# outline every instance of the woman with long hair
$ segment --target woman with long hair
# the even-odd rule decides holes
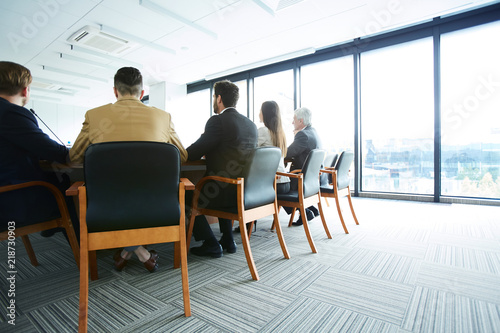
[[[282,155],[278,169],[279,172],[285,172],[284,161],[284,156],[286,156],[287,150],[286,136],[282,124],[280,110],[278,104],[274,101],[267,101],[262,104],[259,116],[261,122],[263,122],[265,126],[258,129],[258,146],[274,146],[281,149]],[[290,191],[290,181],[289,177],[280,176],[277,180],[277,193],[286,193]]]

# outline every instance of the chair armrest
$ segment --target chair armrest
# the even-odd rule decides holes
[[[321,168],[320,173],[332,174],[332,176],[335,172],[336,174],[336,171],[333,167],[332,169],[322,169]]]
[[[78,181],[74,183],[66,190],[66,196],[77,196],[78,194],[78,187],[82,186],[85,183],[82,181]]]
[[[218,176],[204,176],[196,185],[196,189],[201,189],[202,187],[207,181],[212,180],[226,183],[231,184],[237,185],[242,183],[242,178],[235,179]]]
[[[281,176],[286,176],[292,178],[300,178],[304,175],[300,173],[288,173],[280,172],[276,172],[276,175]]]
[[[180,178],[180,181],[184,184],[185,190],[193,190],[195,189],[195,185],[187,178]]]

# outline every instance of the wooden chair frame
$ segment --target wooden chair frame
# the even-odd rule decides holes
[[[185,178],[181,178],[179,185],[179,190],[180,218],[179,225],[159,227],[88,233],[86,221],[86,216],[87,200],[86,189],[84,185],[78,187],[78,192],[80,208],[80,241],[81,245],[80,250],[80,257],[81,261],[80,266],[80,290],[79,313],[79,333],[87,332],[88,318],[88,298],[89,276],[89,260],[93,266],[95,263],[95,251],[98,250],[148,244],[174,242],[174,268],[181,267],[184,313],[186,317],[191,316],[191,312],[189,290],[185,225],[185,187],[193,186],[191,182]]]
[[[354,210],[350,193],[350,189],[349,187],[339,190],[338,191],[337,184],[337,172],[334,167],[328,167],[321,170],[322,173],[332,174],[332,181],[331,185],[334,187],[334,193],[321,192],[321,197],[323,197],[329,208],[327,198],[334,198],[335,200],[338,213],[343,228],[346,234],[349,234],[343,216],[340,206],[339,198],[342,197],[347,196],[351,212],[355,222],[357,226],[359,223]]]
[[[60,227],[65,229],[77,266],[79,267],[80,260],[78,243],[63,194],[54,185],[44,181],[31,181],[13,185],[0,186],[0,193],[2,193],[35,186],[41,186],[46,188],[54,195],[61,215],[61,217],[56,219],[22,227],[16,227],[15,232],[15,237],[21,237],[32,265],[35,266],[39,266],[37,259],[28,235],[33,233]],[[9,230],[0,233],[0,242],[9,238]]]
[[[286,259],[290,258],[279,222],[278,215],[278,211],[276,196],[274,202],[266,205],[247,210],[244,207],[244,179],[240,178],[234,179],[217,176],[206,176],[199,181],[196,185],[192,203],[192,208],[187,237],[187,249],[189,247],[196,215],[205,215],[239,221],[240,232],[243,246],[248,266],[253,280],[259,280],[258,273],[253,258],[249,241],[249,234],[247,228],[247,223],[270,215],[274,215],[274,225],[277,231],[278,237],[283,254]],[[237,213],[233,213],[225,212],[213,209],[198,208],[198,201],[201,190],[206,182],[211,180],[237,185]],[[276,188],[276,179],[274,182],[274,188]]]
[[[332,237],[329,230],[324,217],[321,201],[320,192],[304,199],[303,186],[303,174],[300,169],[297,169],[292,172],[288,173],[279,172],[275,173],[280,176],[286,176],[290,178],[294,178],[298,179],[298,194],[299,200],[298,202],[290,201],[278,200],[278,209],[283,206],[288,207],[294,208],[289,221],[289,227],[291,226],[293,221],[295,211],[298,207],[302,217],[304,229],[311,249],[313,253],[318,253],[308,225],[306,216],[305,209],[306,208],[317,203],[319,209],[320,215],[324,229],[328,238],[331,239]]]

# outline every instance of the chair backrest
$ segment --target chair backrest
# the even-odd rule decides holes
[[[319,192],[320,185],[319,180],[319,175],[321,167],[325,157],[325,151],[317,149],[313,149],[309,154],[302,168],[304,189],[304,197],[308,197],[315,194]]]
[[[329,152],[331,153],[327,153],[323,164],[325,168],[326,167],[330,167],[334,168],[338,159],[338,155],[337,153]],[[327,186],[332,183],[332,175],[328,173],[321,173],[320,178],[320,185],[323,186]]]
[[[180,154],[178,148],[172,144],[156,142],[109,142],[90,145],[86,150],[84,164],[85,185],[87,192],[87,228],[91,232],[132,229],[173,225],[179,224],[180,213],[179,194],[180,168]]]
[[[273,186],[275,177],[281,157],[281,150],[276,147],[261,147],[254,150],[247,164],[244,169],[243,176],[245,184],[244,189],[244,203],[245,209],[249,209],[265,205],[271,203],[275,200],[275,190]]]
[[[349,170],[351,165],[353,161],[354,155],[351,151],[343,151],[340,155],[336,164],[335,169],[337,172],[337,188],[340,190],[348,187],[350,183]]]

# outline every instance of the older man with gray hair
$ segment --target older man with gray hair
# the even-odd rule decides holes
[[[292,124],[294,125],[294,140],[287,150],[287,154],[285,158],[285,162],[291,162],[290,172],[297,169],[302,169],[304,163],[310,151],[314,149],[320,149],[322,145],[319,137],[311,122],[312,116],[311,111],[307,108],[303,107],[294,111],[294,116]],[[316,207],[311,206],[305,209],[308,221],[319,215],[319,213]],[[291,190],[298,190],[298,183],[296,179],[291,179]],[[301,217],[292,225],[299,226],[303,224],[302,217]],[[287,207],[283,207],[290,215],[291,211],[291,208]]]

